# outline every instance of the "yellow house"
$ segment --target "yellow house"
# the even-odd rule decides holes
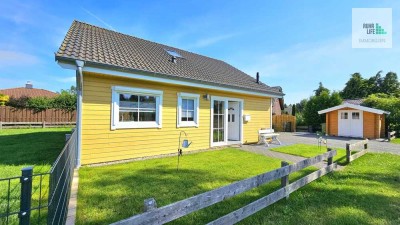
[[[89,164],[129,159],[148,156],[176,153],[180,144],[178,139],[181,131],[185,131],[188,140],[192,142],[187,150],[197,150],[233,144],[241,144],[258,142],[258,129],[271,127],[271,99],[284,97],[281,88],[270,87],[260,82],[258,76],[254,78],[233,67],[225,62],[172,47],[148,41],[80,22],[74,21],[55,57],[59,65],[67,69],[76,70],[78,97],[77,123],[79,160],[78,164]]]

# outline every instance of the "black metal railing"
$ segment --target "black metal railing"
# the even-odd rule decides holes
[[[21,176],[0,179],[0,224],[20,224],[24,225],[33,224],[65,224],[67,213],[70,193],[73,176],[73,172],[76,167],[77,139],[77,132],[73,132],[63,149],[48,173],[33,174],[33,166],[23,168]]]

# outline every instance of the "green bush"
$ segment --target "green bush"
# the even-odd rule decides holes
[[[383,94],[374,94],[369,96],[368,96],[364,102],[363,103],[364,106],[375,108],[383,110],[390,112],[390,113],[391,114],[386,117],[387,118],[386,123],[390,124],[389,125],[389,130],[392,130],[397,131],[398,134],[400,131],[400,98]]]
[[[307,125],[311,125],[314,127],[318,127],[321,123],[325,123],[325,114],[318,115],[318,111],[342,104],[342,100],[338,92],[333,92],[332,94],[328,93],[330,92],[325,90],[321,92],[319,96],[311,96],[309,100],[308,100],[306,104],[303,112],[304,120]]]
[[[68,92],[69,91],[62,90],[60,94],[54,98],[53,97],[52,104],[52,108],[58,109],[66,111],[71,111],[69,112],[76,110],[76,101],[77,97],[76,94]]]
[[[34,110],[36,112],[44,111],[45,110],[51,108],[52,103],[52,99],[45,97],[36,97],[32,98],[29,98],[27,101],[27,108]]]

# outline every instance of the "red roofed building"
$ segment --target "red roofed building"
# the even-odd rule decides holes
[[[57,96],[58,94],[54,92],[42,89],[39,89],[33,88],[33,84],[31,82],[27,82],[25,86],[25,87],[12,88],[6,89],[2,89],[0,90],[0,94],[4,94],[9,96],[11,99],[11,97],[15,98],[19,98],[23,96],[30,97],[28,98],[39,97],[46,97],[51,98]]]

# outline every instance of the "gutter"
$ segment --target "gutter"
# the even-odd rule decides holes
[[[84,62],[79,60],[75,60],[76,68],[76,78],[77,98],[77,122],[76,120],[77,128],[77,149],[76,155],[77,157],[76,162],[76,166],[78,169],[81,165],[81,157],[82,137],[82,104],[83,84],[83,70]]]

